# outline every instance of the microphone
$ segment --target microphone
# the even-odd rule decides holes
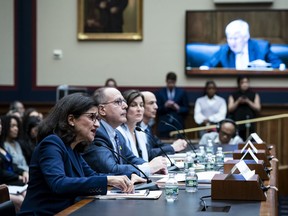
[[[178,128],[177,128],[173,125],[167,122],[162,120],[161,122],[168,126],[169,126],[176,130],[179,136],[181,136],[183,140],[184,139],[188,144],[188,145],[191,149],[195,155],[196,159],[197,157],[196,151],[193,145],[190,140],[185,136],[187,135],[182,135],[179,130]],[[172,119],[173,117],[176,121],[177,123],[177,119],[176,119],[171,115],[170,115]]]
[[[161,151],[169,161],[171,165],[171,166],[167,168],[169,172],[170,171],[178,171],[180,170],[171,160],[168,156],[166,152],[163,150],[161,146],[157,144],[158,145],[155,145],[159,147]],[[136,126],[135,130],[136,128],[136,130],[144,133],[149,136],[151,141],[155,144],[156,144],[153,139],[153,138],[150,134],[145,132],[141,127],[137,126]]]
[[[153,190],[159,190],[159,189],[158,185],[153,182],[152,181],[144,172],[135,165],[129,161],[123,156],[113,149],[105,145],[103,145],[100,143],[94,142],[96,146],[101,147],[103,147],[111,151],[116,154],[116,155],[120,157],[127,163],[131,165],[136,169],[144,176],[147,181],[147,183],[141,184],[141,183],[139,184],[135,183],[138,185],[134,187],[136,188],[134,189],[138,190],[146,189]]]

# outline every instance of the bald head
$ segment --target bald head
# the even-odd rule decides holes
[[[152,119],[156,118],[157,110],[158,109],[157,100],[154,94],[155,93],[153,93],[149,91],[143,91],[142,93],[144,97],[145,104],[144,106],[145,110],[144,111],[143,121],[146,125]]]

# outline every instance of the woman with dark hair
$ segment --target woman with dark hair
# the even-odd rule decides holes
[[[2,127],[1,142],[3,142],[5,150],[12,156],[13,160],[14,163],[17,164],[18,168],[27,171],[27,177],[25,173],[28,182],[28,172],[29,168],[25,159],[22,148],[20,143],[22,142],[21,136],[22,134],[22,125],[18,117],[6,115],[2,117]]]
[[[25,183],[25,179],[23,176],[24,170],[20,169],[13,163],[12,156],[6,151],[4,147],[3,142],[0,141],[0,185],[10,185],[23,186]],[[10,198],[13,202],[15,207],[16,214],[19,211],[25,196],[25,192],[16,195],[12,194],[10,194]],[[1,134],[2,130],[2,126],[1,117],[0,119],[0,136]]]
[[[249,78],[246,76],[239,76],[237,79],[238,90],[233,93],[229,96],[228,101],[228,105],[229,117],[235,121],[237,121],[255,118],[260,111],[261,109],[261,105],[260,98],[259,94],[254,92],[250,89],[250,85]],[[255,132],[255,125],[253,124],[243,124],[238,127],[239,136],[244,140],[252,133]]]
[[[112,78],[108,78],[105,83],[105,87],[112,87],[117,88],[117,84],[116,80]]]
[[[29,164],[31,160],[32,154],[37,143],[37,141],[38,125],[40,124],[41,120],[38,116],[28,116],[25,118],[23,118],[23,142],[21,142],[22,150],[25,157],[27,163]]]
[[[127,176],[110,176],[96,173],[89,167],[80,154],[85,146],[89,145],[93,141],[96,131],[99,126],[98,115],[98,109],[93,99],[80,93],[76,93],[65,96],[57,102],[48,115],[40,124],[38,130],[38,139],[39,143],[34,150],[30,164],[30,175],[31,177],[25,198],[19,215],[51,215],[61,211],[71,205],[76,201],[79,200],[79,196],[106,194],[108,185],[118,188],[125,192],[132,192],[134,188],[133,184],[134,178],[131,182]]]

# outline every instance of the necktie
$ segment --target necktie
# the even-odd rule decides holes
[[[122,148],[120,144],[119,138],[117,133],[116,133],[114,138],[116,146],[116,150],[117,152],[119,155],[118,154],[117,156],[119,163],[122,164],[122,158],[119,156],[120,154],[121,156],[121,150]]]

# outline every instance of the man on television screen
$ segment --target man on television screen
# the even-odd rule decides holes
[[[279,57],[270,50],[270,42],[263,40],[250,39],[249,27],[248,23],[244,21],[239,19],[231,22],[227,25],[225,31],[227,42],[227,44],[221,46],[219,50],[213,55],[211,59],[203,64],[199,69],[209,69],[209,67],[216,67],[235,68],[240,70],[244,70],[248,68],[279,68],[279,66],[282,62]]]

